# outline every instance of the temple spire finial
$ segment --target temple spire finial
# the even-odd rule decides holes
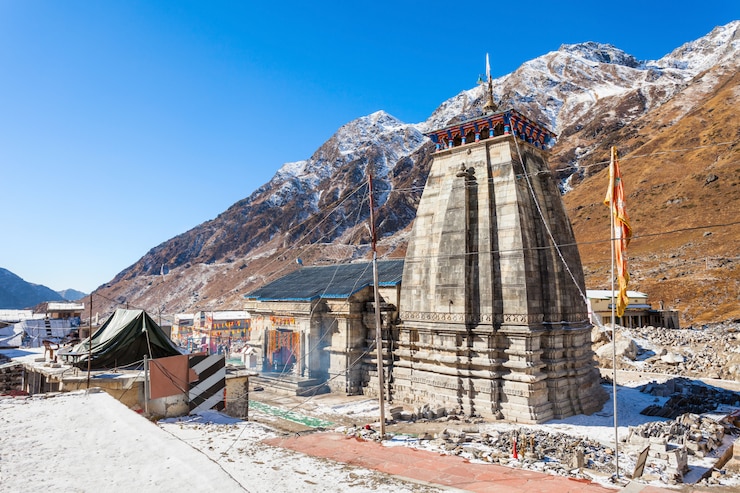
[[[490,72],[490,67],[489,56],[487,52],[486,57],[486,81],[488,86],[487,91],[487,99],[485,104],[483,108],[484,113],[492,113],[496,111],[496,106],[493,100],[493,93],[492,78]]]

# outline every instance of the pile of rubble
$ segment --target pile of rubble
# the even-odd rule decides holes
[[[627,442],[632,444],[641,445],[650,442],[661,442],[673,444],[679,446],[685,446],[687,454],[696,456],[701,458],[709,456],[716,452],[724,443],[724,438],[727,433],[737,433],[737,428],[729,421],[687,413],[673,420],[665,422],[652,422],[636,427],[630,427],[630,433]]]
[[[638,455],[638,467],[642,458],[642,465],[650,468],[646,479],[658,479],[673,484],[683,482],[683,476],[689,471],[688,460],[690,455],[700,458],[715,457],[723,445],[726,433],[737,433],[737,428],[728,421],[719,421],[709,417],[688,413],[666,422],[653,422],[630,428],[627,444],[641,451]]]
[[[652,382],[642,387],[641,392],[661,397],[670,398],[662,405],[651,405],[640,412],[644,415],[673,419],[686,413],[699,414],[710,412],[724,405],[740,408],[740,394],[730,391],[683,378],[672,378],[663,383]]]
[[[640,391],[654,396],[665,404],[648,406],[641,414],[669,419],[631,427],[619,448],[620,467],[626,475],[646,481],[657,481],[669,484],[678,484],[684,481],[690,465],[707,458],[716,464],[719,456],[731,446],[733,436],[739,433],[736,423],[728,412],[712,414],[719,406],[740,406],[740,394],[684,378],[673,378],[663,383],[653,382],[643,385]],[[421,424],[429,430],[416,436],[398,435],[392,439],[404,441],[407,445],[464,457],[470,459],[575,478],[591,478],[595,475],[610,477],[615,469],[613,448],[593,439],[574,436],[554,431],[545,427],[529,428],[503,423],[498,425],[451,410],[423,406],[407,412],[400,407],[392,409],[393,419]],[[370,427],[349,427],[344,431],[366,439],[379,439],[379,433]]]
[[[405,442],[409,445],[422,449],[441,451],[447,454],[460,456],[472,460],[476,460],[562,476],[585,479],[592,479],[583,471],[587,469],[604,476],[609,476],[614,473],[613,457],[614,453],[613,449],[593,440],[575,437],[570,435],[523,427],[515,429],[482,431],[474,424],[462,428],[456,427],[449,427],[437,434],[422,434],[417,437],[397,436],[392,439]],[[377,431],[368,427],[344,429],[345,433],[352,434],[365,439],[379,439]]]
[[[448,426],[438,433],[423,433],[418,436],[397,435],[391,439],[420,449],[433,450],[470,459],[556,475],[593,480],[594,475],[609,477],[615,473],[614,449],[595,440],[578,437],[541,428],[522,427],[502,429],[494,429],[467,421],[457,426]],[[619,459],[622,473],[629,477],[675,485],[683,482],[684,476],[689,470],[689,457],[701,459],[708,457],[715,458],[727,448],[726,435],[738,435],[738,429],[733,422],[695,414],[686,413],[673,420],[648,423],[630,428],[628,436],[619,447]],[[367,426],[347,428],[343,431],[365,439],[378,440],[379,434],[376,429]]]
[[[740,380],[740,323],[730,322],[697,327],[690,327],[682,329],[668,329],[656,327],[630,328],[617,327],[617,340],[615,345],[617,354],[617,367],[621,369],[671,374],[691,377],[736,380]],[[595,327],[592,333],[592,342],[600,367],[612,369],[611,329]]]

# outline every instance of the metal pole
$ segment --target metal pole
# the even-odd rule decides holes
[[[611,177],[614,173],[614,157],[615,149],[613,146],[611,150],[610,173],[610,185],[611,189],[610,210],[610,224],[611,268],[611,315],[612,337],[612,353],[613,375],[613,408],[614,420],[615,462],[616,478],[619,479],[618,442],[617,391],[617,373],[616,350],[615,308],[616,301],[614,293],[615,287],[615,247],[614,243],[618,237],[615,233],[614,208],[614,198],[613,181]]]
[[[93,298],[91,292],[90,297],[89,320],[89,350],[88,354],[87,375],[87,389],[91,388],[90,387],[91,366],[92,352],[92,318]]]
[[[149,416],[149,396],[150,392],[149,385],[149,360],[147,355],[144,355],[144,408],[145,416]]]
[[[369,181],[371,240],[373,255],[373,273],[374,295],[376,336],[377,366],[379,385],[380,434],[382,441],[385,437],[385,420],[384,397],[384,370],[383,365],[382,342],[380,307],[379,285],[377,264],[376,238],[372,179],[370,174],[367,181]]]

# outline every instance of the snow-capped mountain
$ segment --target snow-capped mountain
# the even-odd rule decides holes
[[[476,86],[443,102],[425,122],[405,123],[382,111],[346,123],[307,160],[284,164],[270,181],[214,219],[159,245],[101,289],[111,299],[161,307],[172,313],[189,309],[195,305],[223,308],[241,308],[241,294],[295,267],[296,257],[312,263],[344,261],[365,256],[369,248],[367,175],[373,175],[378,213],[381,254],[403,255],[407,230],[412,222],[429,167],[433,147],[424,132],[481,114],[485,98],[483,86]],[[514,108],[552,129],[559,136],[549,161],[566,192],[566,203],[589,184],[588,178],[605,168],[605,151],[618,143],[622,153],[677,147],[665,139],[687,122],[694,126],[687,133],[698,134],[702,123],[692,117],[701,113],[704,123],[721,114],[727,116],[720,129],[737,142],[738,118],[730,111],[740,92],[737,76],[740,56],[740,21],[734,21],[682,46],[657,61],[641,61],[614,46],[594,42],[566,45],[523,64],[515,72],[494,80],[494,99],[500,110]],[[726,170],[728,183],[735,179],[738,160],[728,155],[713,160],[715,170]],[[665,178],[648,176],[643,169],[639,186],[650,187]],[[721,88],[733,88],[721,102],[711,97]],[[166,282],[155,282],[165,264],[170,269]],[[701,168],[703,174],[707,163],[696,161]]]

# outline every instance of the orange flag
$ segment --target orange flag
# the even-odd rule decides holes
[[[626,202],[616,147],[612,147],[609,174],[609,185],[604,202],[610,209],[614,219],[612,237],[615,243],[615,258],[619,288],[616,304],[616,316],[622,317],[628,303],[627,288],[629,280],[629,274],[627,268],[626,251],[632,236],[632,231],[629,221],[629,217],[626,211]]]

